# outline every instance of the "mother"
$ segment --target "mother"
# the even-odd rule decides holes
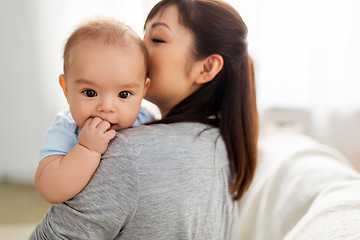
[[[58,238],[81,239],[234,239],[236,235],[235,225],[238,217],[238,209],[236,200],[240,198],[249,186],[254,175],[257,156],[257,144],[258,126],[254,80],[251,60],[248,54],[246,41],[247,29],[239,14],[227,4],[221,1],[195,0],[165,0],[158,3],[151,11],[146,21],[144,41],[149,54],[151,86],[146,97],[158,106],[163,118],[157,123],[120,131],[103,157],[101,165],[84,191],[65,203],[53,206],[32,234],[32,239],[54,239]]]

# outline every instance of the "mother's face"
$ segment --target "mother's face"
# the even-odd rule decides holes
[[[149,70],[151,82],[150,86],[145,98],[154,103],[159,107],[163,115],[173,108],[175,105],[195,91],[199,86],[194,83],[194,77],[193,70],[189,69],[191,47],[193,42],[193,35],[189,30],[179,23],[178,10],[176,6],[172,5],[156,15],[146,23],[144,41],[149,54],[150,68]]]

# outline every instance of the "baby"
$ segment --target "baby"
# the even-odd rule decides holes
[[[56,119],[45,135],[40,152],[41,161],[36,172],[35,179],[36,187],[45,200],[51,203],[58,203],[63,202],[73,197],[85,187],[100,163],[101,156],[107,149],[110,140],[114,138],[117,130],[125,128],[151,120],[151,116],[141,108],[141,102],[151,81],[147,76],[147,58],[145,46],[137,34],[130,28],[124,24],[113,20],[96,20],[84,24],[75,30],[66,43],[64,53],[64,73],[59,76],[59,81],[69,105],[69,111],[58,114]]]

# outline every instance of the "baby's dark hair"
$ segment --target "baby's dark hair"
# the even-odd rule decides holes
[[[130,46],[135,50],[139,50],[143,54],[145,67],[146,67],[145,72],[146,74],[148,71],[148,61],[147,52],[145,46],[143,42],[136,32],[130,27],[122,22],[113,19],[107,18],[102,18],[88,21],[78,26],[74,32],[70,36],[67,41],[65,45],[63,56],[64,62],[63,66],[63,70],[65,75],[69,67],[69,61],[72,50],[75,46],[83,41],[92,41],[96,43],[100,43],[106,46],[110,45],[115,46]]]

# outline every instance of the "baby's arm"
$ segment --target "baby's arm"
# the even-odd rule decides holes
[[[97,168],[100,162],[101,154],[105,152],[111,139],[115,137],[116,133],[114,130],[109,130],[110,126],[108,122],[97,117],[95,118],[91,118],[86,121],[78,137],[78,142],[67,155],[55,155],[44,158],[40,163],[36,172],[35,179],[35,183],[38,190],[44,198],[44,199],[50,203],[58,203],[63,202],[71,198],[81,191],[86,185]]]

